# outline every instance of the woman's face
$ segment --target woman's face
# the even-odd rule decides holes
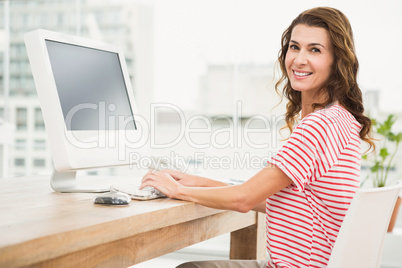
[[[324,84],[329,78],[331,74],[332,66],[334,60],[333,49],[328,32],[326,29],[318,27],[311,27],[303,24],[299,24],[292,29],[291,38],[286,56],[285,63],[289,80],[293,89],[298,91],[305,92],[314,93],[321,89]]]

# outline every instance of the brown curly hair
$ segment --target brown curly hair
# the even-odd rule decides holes
[[[343,13],[336,9],[328,7],[317,7],[303,12],[297,17],[293,21],[283,34],[281,40],[281,49],[278,55],[278,60],[282,73],[281,77],[275,86],[277,92],[283,97],[288,99],[286,116],[285,120],[288,128],[291,131],[301,110],[301,92],[294,90],[291,86],[286,69],[285,60],[292,32],[296,25],[303,24],[308,26],[324,28],[328,31],[334,50],[334,62],[329,80],[322,87],[321,92],[325,90],[327,98],[323,103],[313,103],[313,109],[325,107],[336,101],[342,106],[350,112],[361,125],[360,138],[369,144],[369,150],[375,147],[371,134],[371,120],[363,114],[364,110],[362,98],[362,93],[357,83],[357,76],[359,63],[355,53],[355,49],[352,29],[348,19]],[[280,93],[279,86],[285,82],[282,93]]]

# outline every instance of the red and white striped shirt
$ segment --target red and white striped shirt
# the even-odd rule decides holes
[[[266,267],[325,267],[328,262],[336,237],[354,194],[359,187],[361,154],[361,141],[359,134],[361,126],[349,112],[339,105],[335,104],[330,107],[309,114],[296,126],[288,141],[270,161],[283,171],[287,176],[293,180],[293,184],[267,199],[266,211],[267,215],[267,248],[270,259]]]

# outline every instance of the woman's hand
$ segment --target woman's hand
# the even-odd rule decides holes
[[[164,170],[161,172],[168,174],[174,179],[182,185],[184,186],[193,187],[201,187],[202,185],[202,180],[203,178],[190,174],[185,173],[180,171],[174,170]]]
[[[183,186],[167,172],[159,171],[150,171],[143,177],[142,182],[140,189],[141,189],[147,186],[151,186],[157,189],[168,197],[171,198],[178,198],[178,190],[177,192],[178,187]]]
[[[163,170],[161,171],[150,171],[143,177],[142,182],[140,189],[141,189],[147,186],[151,186],[157,189],[164,194],[170,198],[181,199],[178,189],[181,187],[218,187],[227,186],[227,184],[222,182],[186,173],[180,171],[174,170]]]

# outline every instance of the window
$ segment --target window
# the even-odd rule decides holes
[[[15,149],[18,150],[26,150],[27,148],[27,143],[26,139],[16,139],[15,142]]]
[[[35,108],[35,130],[41,131],[45,129],[45,127],[42,115],[41,110],[40,108]]]
[[[17,108],[16,111],[16,129],[19,131],[23,131],[27,129],[27,108]]]
[[[42,139],[35,139],[34,142],[34,150],[36,150],[41,151],[46,149],[46,141]]]
[[[25,165],[25,159],[23,158],[16,158],[14,161],[14,165],[17,167],[24,167]]]
[[[36,167],[44,167],[46,162],[45,159],[34,159],[33,162],[33,166]]]

